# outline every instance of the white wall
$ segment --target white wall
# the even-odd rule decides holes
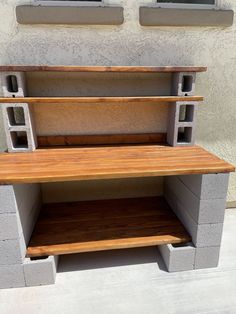
[[[236,164],[236,37],[236,24],[230,28],[162,28],[140,27],[138,19],[138,9],[141,4],[150,3],[150,1],[124,0],[119,1],[124,7],[125,23],[120,26],[41,26],[31,26],[17,25],[15,17],[15,5],[27,1],[13,0],[0,0],[0,64],[35,64],[114,65],[205,65],[209,68],[207,74],[198,74],[197,87],[197,94],[205,95],[205,101],[200,107],[198,118],[198,128],[197,141],[207,149],[230,162]],[[231,174],[228,201],[236,201],[236,174]],[[236,11],[236,1],[221,1],[222,8],[232,8]],[[134,126],[128,121],[121,129],[128,131]],[[156,132],[157,124],[152,120],[149,131]],[[0,138],[3,147],[3,134]],[[154,109],[149,107],[153,112],[157,115]],[[39,118],[38,125],[42,122]],[[91,116],[91,110],[87,113]]]

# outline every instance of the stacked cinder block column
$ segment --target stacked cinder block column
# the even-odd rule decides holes
[[[50,257],[40,260],[31,260],[26,258],[26,248],[39,213],[41,200],[40,185],[36,184],[19,184],[17,185],[1,185],[0,188],[0,268],[0,288],[6,288],[27,286],[45,284],[52,284],[55,280],[56,267],[57,259]]]
[[[182,102],[177,102],[169,107],[169,114],[167,136],[167,142],[172,146],[190,146],[194,145],[195,139],[196,113],[198,105],[199,103],[195,102],[180,101]],[[187,73],[174,73],[172,80],[172,95],[181,96],[191,96],[195,94],[195,89],[196,73]]]
[[[3,116],[5,132],[8,150],[10,152],[23,152],[32,151],[36,149],[37,143],[34,127],[33,118],[31,113],[31,109],[27,103],[17,103],[9,104],[5,103],[1,105]],[[0,80],[1,92],[2,96],[7,97],[15,98],[16,97],[22,97],[26,96],[26,91],[25,74],[16,72],[2,72],[0,75]]]
[[[164,196],[172,209],[181,221],[191,236],[192,238],[192,244],[188,244],[183,250],[182,246],[165,245],[160,247],[160,251],[169,271],[178,271],[181,264],[183,270],[197,269],[215,267],[218,265],[219,256],[222,234],[228,184],[229,174],[208,174],[206,175],[192,175],[184,176],[166,177],[164,183]],[[194,258],[191,254],[194,249]],[[178,254],[178,258],[174,257]],[[182,258],[182,265],[180,261]]]

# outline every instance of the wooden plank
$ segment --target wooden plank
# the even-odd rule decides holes
[[[121,102],[136,103],[142,102],[149,103],[165,103],[181,101],[203,101],[203,96],[133,96],[135,97],[127,96],[121,97],[17,97],[13,98],[9,97],[0,97],[0,103],[51,103],[55,104],[66,103],[115,103]]]
[[[116,144],[133,144],[156,143],[166,143],[167,133],[147,133],[145,134],[125,134],[91,135],[73,135],[43,136],[37,136],[37,142],[39,147],[67,146],[97,145]]]
[[[161,73],[182,72],[203,72],[207,71],[207,67],[199,66],[193,67],[195,66],[166,66],[162,67],[154,66],[68,66],[58,65],[54,66],[42,65],[31,66],[23,65],[6,65],[4,66],[0,66],[0,71],[10,71],[29,72],[42,71],[65,72],[126,72],[130,73],[134,72],[149,73],[157,72]]]
[[[33,152],[25,153],[0,153],[0,184],[52,182],[117,178],[142,177],[196,174],[219,173],[231,172],[235,170],[234,166],[222,160],[198,146],[188,147],[173,147],[151,144],[153,145],[133,145],[98,147],[76,148],[39,149]]]
[[[172,212],[163,198],[159,197],[152,197],[150,198],[144,198],[90,201],[73,203],[53,204],[44,205],[34,231],[27,250],[27,256],[32,257],[75,253],[116,249],[158,245],[169,243],[182,243],[192,240],[180,222]]]

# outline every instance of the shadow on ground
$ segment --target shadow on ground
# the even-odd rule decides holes
[[[83,253],[68,255],[61,256],[59,263],[58,272],[79,271],[91,269],[105,268],[110,267],[115,267],[133,265],[150,263],[157,262],[157,267],[161,270],[166,271],[166,269],[162,259],[156,247],[150,247],[146,248],[138,248],[117,250],[103,251],[99,252]]]

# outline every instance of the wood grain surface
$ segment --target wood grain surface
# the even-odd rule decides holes
[[[129,103],[139,103],[143,102],[148,103],[167,103],[181,101],[203,101],[203,96],[135,96],[109,97],[111,96],[105,97],[96,97],[90,96],[92,97],[0,97],[0,103],[39,103],[37,104],[44,103],[51,103],[55,104],[66,103],[114,103],[124,102]]]
[[[101,147],[71,148],[63,148],[39,149],[33,152],[21,153],[0,153],[0,184],[25,183],[72,181],[81,180],[118,178],[143,177],[194,174],[218,173],[231,172],[235,170],[234,166],[222,160],[198,146],[188,147],[172,147],[164,145],[131,145],[121,146],[121,145]]]
[[[144,198],[92,201],[71,203],[51,204],[44,205],[29,244],[27,251],[27,256],[30,257],[66,254],[82,252],[96,251],[157,245],[171,243],[178,243],[187,242],[191,240],[190,236],[170,209],[164,199],[160,197],[154,197],[150,198]]]
[[[174,72],[203,72],[207,71],[207,67],[199,66],[193,67],[195,66],[160,66],[162,67],[154,66],[75,66],[57,65],[53,66],[43,65],[37,65],[33,66],[27,65],[4,65],[0,67],[0,71],[10,71],[29,72],[42,71],[65,72],[151,72],[149,73],[156,72],[165,72],[169,73]]]
[[[88,135],[74,135],[40,136],[37,137],[37,142],[39,147],[70,146],[98,145],[117,144],[133,144],[156,143],[166,143],[167,135],[166,133],[145,133],[141,134],[122,134]]]

